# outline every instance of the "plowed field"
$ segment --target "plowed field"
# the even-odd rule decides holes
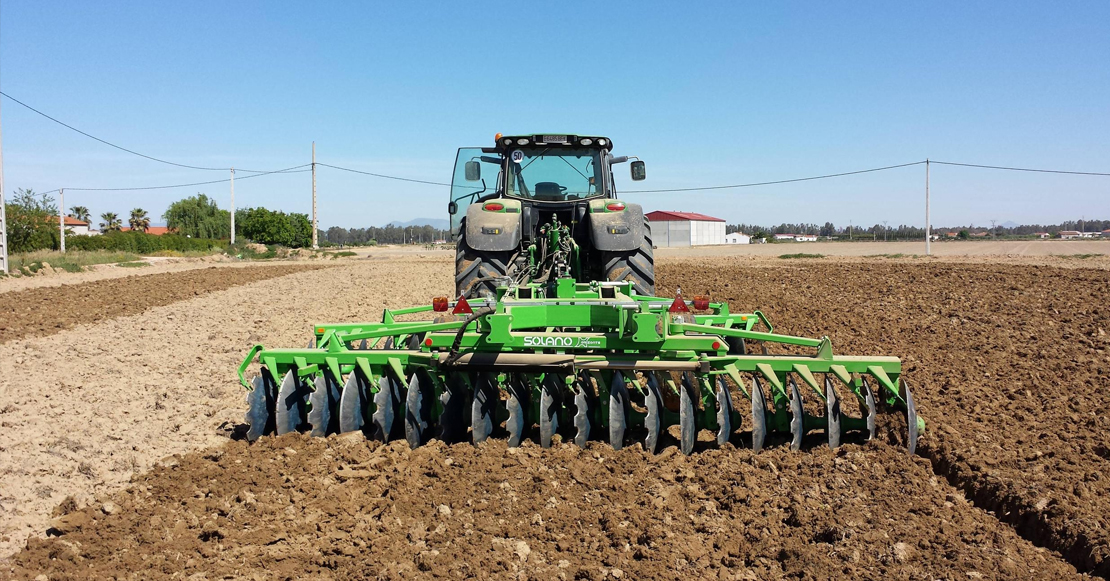
[[[762,309],[781,332],[830,336],[837,353],[900,355],[928,428],[915,459],[883,442],[791,453],[779,446],[754,457],[748,450],[710,449],[685,459],[672,448],[653,458],[634,447],[618,452],[596,443],[584,452],[566,444],[544,452],[529,443],[515,451],[496,441],[479,446],[434,444],[410,452],[401,442],[385,446],[351,437],[316,439],[294,435],[249,444],[221,439],[234,430],[217,428],[220,418],[241,417],[242,394],[231,385],[231,371],[210,374],[208,402],[191,399],[179,414],[214,413],[210,421],[187,424],[189,430],[212,430],[182,447],[159,443],[133,461],[129,486],[117,477],[96,487],[78,482],[65,489],[78,500],[23,517],[35,533],[5,568],[13,578],[368,578],[772,578],[1051,579],[1080,577],[1075,568],[1107,577],[1110,564],[1110,455],[1106,448],[1110,272],[1096,269],[905,260],[681,259],[659,261],[660,294],[709,292],[741,309]],[[226,364],[255,341],[298,345],[308,338],[308,321],[377,317],[387,292],[394,307],[443,294],[450,287],[450,256],[400,261],[369,261],[247,285],[44,338],[12,340],[0,347],[1,354],[91,341],[112,357],[106,334],[157,315],[166,356],[184,373],[220,345],[216,361],[202,363],[207,372]],[[90,450],[107,441],[86,429],[79,446],[47,445],[72,463],[111,461]],[[1,414],[8,444],[35,450],[24,409]],[[25,368],[0,360],[5,396],[13,392],[15,374],[25,370],[20,388],[44,393],[51,386]],[[131,408],[146,432],[181,421],[155,408]],[[204,381],[189,374],[189,380],[159,384],[167,402],[180,390],[205,389]],[[113,384],[83,376],[61,398],[92,389],[113,393]],[[9,484],[21,478],[8,453],[0,449],[0,470]],[[254,329],[222,328],[208,338],[186,329],[220,322]],[[124,373],[133,344],[118,363],[100,362],[100,373]],[[6,516],[30,505],[0,498]],[[154,366],[137,372],[144,382],[165,373]],[[260,304],[285,305],[291,316],[265,312]],[[178,455],[155,464],[157,450]],[[82,478],[79,469],[55,480]]]

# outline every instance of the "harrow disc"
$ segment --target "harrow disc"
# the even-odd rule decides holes
[[[762,450],[767,433],[767,417],[766,402],[762,387],[757,376],[753,381],[751,396],[753,425],[752,434],[752,442],[753,452],[758,453]]]
[[[805,431],[804,424],[804,407],[801,395],[796,383],[791,377],[788,383],[789,387],[789,403],[791,415],[790,430],[792,437],[790,449],[796,451],[800,449]]]
[[[579,382],[578,390],[574,395],[575,414],[573,418],[573,424],[576,430],[573,440],[576,445],[580,447],[585,447],[589,439],[591,430],[590,411],[590,398],[586,392],[587,389],[586,382]]]
[[[393,378],[386,376],[381,378],[378,391],[373,394],[374,411],[370,418],[375,430],[374,437],[383,442],[392,441],[396,436],[395,418],[400,410],[402,401],[400,383]]]
[[[310,410],[308,414],[308,422],[311,426],[311,436],[322,437],[330,433],[335,433],[339,428],[339,417],[335,412],[337,408],[341,395],[339,386],[330,374],[325,373],[316,377],[313,383],[315,389],[309,396]]]
[[[310,391],[303,380],[295,376],[291,369],[283,378],[278,394],[276,405],[276,416],[275,431],[279,435],[297,431],[301,428],[305,421],[306,403]]]
[[[829,447],[834,449],[840,446],[841,438],[841,409],[839,397],[831,380],[827,376],[825,379],[825,387],[827,423],[826,431],[828,436],[828,441]]]
[[[344,385],[339,402],[339,433],[344,433],[362,430],[365,423],[365,416],[367,385],[361,378],[358,372],[352,372],[348,377]]]
[[[540,403],[540,427],[541,447],[550,448],[555,434],[558,428],[558,414],[562,407],[562,388],[559,383],[559,379],[553,374],[547,374],[542,384]]]
[[[405,415],[405,435],[411,449],[415,449],[426,441],[430,418],[432,394],[431,378],[424,372],[417,371],[411,375],[407,389]]]
[[[493,424],[494,404],[497,400],[497,381],[491,372],[481,372],[478,376],[474,386],[474,391],[471,406],[471,435],[473,444],[479,444],[487,439],[493,431]]]
[[[508,397],[506,404],[508,415],[506,422],[506,429],[508,433],[508,447],[519,447],[525,435],[526,410],[528,407],[530,386],[526,380],[519,376],[514,376],[508,382]]]
[[[905,402],[906,408],[906,416],[908,427],[908,437],[907,448],[910,455],[915,454],[918,437],[918,421],[916,409],[908,383],[903,378],[900,383],[901,391],[901,395]]]
[[[731,396],[724,378],[719,376],[717,382],[716,403],[717,401],[717,423],[718,427],[717,440],[718,445],[723,445],[728,442],[733,431],[732,421],[733,411]]]
[[[874,394],[866,378],[862,380],[862,391],[864,395],[864,404],[867,409],[866,416],[867,440],[875,439],[876,433],[877,407]]]
[[[680,449],[683,454],[688,455],[692,453],[696,439],[696,423],[694,402],[696,398],[694,391],[694,386],[688,374],[684,373],[682,378],[680,392]]]
[[[466,437],[467,425],[467,400],[469,396],[466,378],[462,374],[454,373],[447,377],[444,390],[440,395],[440,402],[442,406],[442,412],[439,418],[440,438],[447,443],[454,443],[462,441]]]
[[[645,402],[646,415],[645,420],[645,428],[647,432],[644,442],[645,451],[653,454],[658,452],[659,441],[663,428],[662,414],[664,407],[662,396],[654,373],[649,372],[645,374],[646,383]]]
[[[614,449],[619,450],[623,448],[625,431],[627,427],[627,416],[630,409],[629,393],[623,375],[618,371],[614,373],[609,393],[609,442]]]
[[[246,437],[250,441],[256,440],[264,434],[273,432],[275,428],[274,421],[274,389],[267,370],[263,367],[261,375],[255,377],[252,381],[253,389],[247,393],[247,398],[248,409],[245,416],[245,420],[249,427]]]

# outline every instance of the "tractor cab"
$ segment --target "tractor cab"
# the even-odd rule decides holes
[[[506,136],[497,134],[494,147],[471,147],[459,149],[452,178],[449,208],[453,236],[457,237],[462,220],[471,204],[499,198],[506,198],[522,202],[530,221],[545,223],[555,215],[565,223],[578,223],[579,214],[586,212],[588,200],[616,198],[612,166],[629,161],[629,157],[615,157],[611,154],[612,142],[607,137],[545,134]],[[638,181],[645,178],[644,162],[632,161],[631,178]]]

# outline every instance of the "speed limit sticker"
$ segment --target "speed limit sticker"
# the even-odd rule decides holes
[[[524,160],[524,154],[522,150],[518,149],[511,152],[511,158],[512,162],[519,164]]]

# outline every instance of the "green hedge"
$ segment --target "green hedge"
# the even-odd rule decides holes
[[[139,254],[149,254],[163,250],[186,251],[205,251],[222,248],[227,245],[227,241],[222,240],[191,238],[170,234],[157,236],[139,232],[113,232],[108,234],[89,236],[77,235],[67,236],[66,241],[67,249],[82,250],[105,250],[131,252]]]

